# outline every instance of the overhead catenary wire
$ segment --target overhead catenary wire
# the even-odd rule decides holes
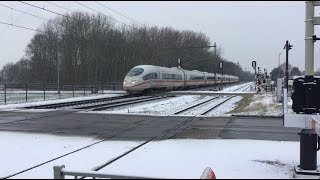
[[[0,24],[11,26],[12,26],[24,29],[31,30],[38,32],[42,32],[43,33],[43,31],[40,31],[42,30],[32,28],[19,25],[5,22],[0,22]],[[81,22],[77,19],[75,19],[69,16],[64,15],[47,9],[43,9],[42,7],[31,5],[33,4],[27,4],[29,3],[20,2],[26,4],[33,7],[38,8],[42,10],[44,10],[58,15],[69,18],[76,21]],[[125,47],[126,45],[124,44],[116,45],[108,43],[105,45],[112,47]],[[33,17],[48,21],[50,20],[48,19],[46,19],[39,16],[34,15]],[[15,10],[19,11],[24,12],[22,11],[17,9]],[[8,8],[10,8],[9,5]],[[29,15],[31,15],[30,13]]]
[[[34,17],[44,20],[48,20],[47,21],[49,20],[42,17],[36,15],[23,11],[22,11],[18,9],[7,6],[0,3],[0,6],[6,7],[6,8],[20,12]]]
[[[73,1],[76,3],[93,11],[99,14],[103,15],[112,19],[128,27],[135,28],[134,26],[127,25],[127,24],[116,19],[112,17],[98,11],[93,9],[94,8],[92,8],[88,6],[83,4],[76,1]]]
[[[43,31],[31,28],[18,25],[16,25],[11,23],[1,22],[0,20],[0,24],[2,24],[16,27],[24,29],[31,30],[38,32],[42,32]]]
[[[19,20],[22,16],[23,18],[22,14],[16,18],[14,20],[13,19],[11,23],[14,23],[12,22]],[[4,26],[6,27],[2,29],[0,33],[2,33],[8,29],[8,27],[11,27],[9,26]],[[26,11],[27,11],[32,7],[30,7],[25,10]],[[34,5],[38,3],[39,2],[35,2]]]
[[[51,13],[65,17],[79,22],[80,21],[69,16],[59,13],[58,13],[54,11],[49,10],[44,8],[42,8],[38,6],[33,5],[25,2],[19,1],[18,2],[31,6],[39,9],[44,10]]]
[[[138,24],[141,24],[143,26],[147,26],[143,24],[137,21],[136,21],[133,19],[125,15],[124,15],[121,13],[103,4],[99,2],[95,1],[93,1],[100,5],[118,14],[134,22]]]
[[[68,9],[53,3],[48,1],[45,1],[48,3],[52,5],[60,8],[71,12],[75,12],[73,11]]]

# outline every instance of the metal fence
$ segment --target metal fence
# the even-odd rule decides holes
[[[75,180],[76,179],[83,179],[84,177],[89,178],[87,177],[94,179],[98,178],[111,179],[169,179],[167,178],[160,178],[148,177],[128,176],[122,175],[110,174],[102,173],[94,171],[86,171],[88,172],[82,171],[70,171],[65,169],[65,165],[61,165],[59,166],[55,166],[53,167],[54,173],[54,179],[65,179],[67,175],[68,176],[73,176]],[[216,179],[216,176],[212,169],[210,167],[206,167],[204,171],[200,177],[200,179]]]
[[[54,84],[18,84],[6,83],[0,84],[0,104],[15,103],[44,100],[50,100],[66,98],[73,97],[78,97],[91,95],[96,94],[103,94],[111,90],[122,90],[123,88],[122,82],[112,82],[104,84],[94,84],[96,85],[88,84],[58,84],[60,85]]]
[[[65,176],[73,176],[75,180],[76,179],[84,177],[89,177],[93,179],[97,178],[112,179],[156,179],[158,178],[149,177],[145,177],[129,176],[110,174],[101,173],[94,171],[87,171],[89,172],[81,171],[83,172],[77,171],[70,171],[66,170],[64,165],[60,165],[62,166],[55,166],[53,167],[54,171],[54,179],[65,179]],[[161,179],[163,179],[162,177]]]

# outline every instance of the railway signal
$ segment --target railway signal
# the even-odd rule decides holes
[[[292,101],[293,99],[292,109],[296,114],[288,113],[288,97],[287,93],[288,85],[288,51],[293,48],[287,40],[284,49],[286,49],[286,85],[283,91],[284,115],[284,127],[292,127],[301,128],[300,137],[300,164],[294,168],[294,176],[299,175],[311,175],[319,177],[320,175],[320,170],[317,165],[317,153],[320,142],[320,127],[319,129],[320,116],[316,115],[320,112],[320,97],[318,92],[320,91],[320,79],[315,77],[314,76],[314,42],[318,40],[314,34],[314,25],[320,25],[320,16],[315,16],[315,6],[320,6],[320,1],[306,1],[305,32],[305,77],[296,78],[293,83]]]
[[[257,81],[256,68],[257,62],[256,61],[252,61],[252,66],[255,71],[255,91],[256,89],[256,84],[257,86],[256,81]]]
[[[224,82],[224,75],[223,66],[223,62],[220,62],[219,65],[219,67],[222,71],[222,85]],[[223,89],[223,86],[220,88]]]
[[[286,86],[287,92],[288,90],[288,81],[289,77],[288,62],[288,55],[290,48],[291,50],[293,45],[290,45],[289,41],[287,40],[285,45],[283,49],[286,49],[286,68],[285,72],[286,80],[285,82],[287,83],[285,84]]]

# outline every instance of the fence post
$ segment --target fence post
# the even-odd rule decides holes
[[[25,89],[26,87],[25,91],[26,89],[26,103],[28,100],[28,86],[29,85],[25,84]]]
[[[7,97],[6,90],[7,86],[6,82],[4,86],[5,94],[5,105],[7,102]]]
[[[85,95],[85,91],[86,85],[84,83],[84,97]]]
[[[58,93],[59,95],[59,99],[61,99],[61,88],[60,90],[61,87],[59,83],[58,85],[58,89],[59,89]]]
[[[45,100],[45,93],[46,89],[46,85],[45,82],[43,88],[44,86],[44,102]]]
[[[102,89],[102,95],[104,92],[104,88],[103,84],[101,85]]]
[[[53,167],[54,171],[54,179],[65,179],[65,177],[63,173],[63,169],[65,168],[65,165],[60,165],[62,166],[55,166]]]

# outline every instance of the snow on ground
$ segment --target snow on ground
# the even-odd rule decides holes
[[[225,103],[221,105],[212,111],[211,111],[207,114],[205,115],[208,116],[230,116],[232,115],[227,113],[233,110],[237,107],[237,103],[243,99],[243,97],[241,96],[236,96]]]
[[[105,112],[120,113],[132,113],[159,115],[170,115],[178,111],[197,103],[199,103],[209,99],[213,97],[211,96],[207,96],[193,95],[191,96],[184,96],[176,97],[158,101],[153,101],[155,102],[149,103],[150,102],[140,105],[131,105],[124,108],[124,107],[119,108],[111,111],[107,111]]]
[[[122,95],[114,94],[102,94],[96,95],[97,94],[84,97],[78,97],[62,99],[51,100],[43,101],[43,99],[38,101],[39,102],[30,102],[26,103],[12,104],[0,105],[0,109],[10,109],[21,108],[29,106],[45,105],[48,104],[59,103],[68,102],[84,100],[93,99],[105,98],[110,97],[120,96]]]
[[[275,94],[267,93],[269,94],[257,94],[252,97],[252,99],[248,99],[251,101],[250,104],[245,107],[237,112],[232,114],[243,115],[259,115],[266,116],[264,115],[271,116],[282,116],[283,114],[283,108],[281,103],[277,103]]]
[[[181,96],[168,99],[149,102],[142,104],[135,105],[131,105],[124,107],[98,112],[101,113],[110,113],[123,114],[121,113],[130,114],[137,114],[160,115],[171,115],[178,111],[207,100],[211,99],[213,96],[188,95],[187,95],[183,95],[185,96]],[[222,115],[227,112],[230,112],[237,105],[235,105],[242,97],[235,97],[224,105],[224,104],[211,114],[210,112],[210,116],[218,116]],[[253,85],[253,83],[244,83],[246,84],[237,85],[229,87],[224,89],[223,92],[231,92],[236,90],[240,91],[244,89],[249,85]],[[197,110],[193,110],[189,115],[200,115],[203,110],[208,108],[214,106],[214,104],[218,104],[218,101],[217,101],[200,108]],[[250,91],[250,88],[247,90],[246,91]],[[240,89],[238,88],[243,87]]]
[[[245,87],[248,87],[249,85],[253,86],[255,84],[252,82],[248,82],[250,83],[239,84],[241,85],[236,85],[226,88],[224,88],[221,92],[226,92],[239,91],[243,91],[241,90]],[[217,91],[219,92],[221,91]],[[243,88],[240,88],[241,87]],[[250,91],[250,88],[249,89]]]
[[[56,91],[45,91],[45,98],[44,96],[44,92],[42,91],[27,91],[27,102],[26,99],[26,92],[24,91],[7,91],[6,94],[6,98],[5,96],[5,92],[0,90],[0,105],[5,103],[5,97],[8,105],[9,104],[23,103],[30,102],[37,102],[47,100],[56,100],[68,98],[73,98],[73,92],[71,91],[61,91],[61,92],[60,96]],[[87,90],[85,94],[84,91],[75,91],[74,93],[74,97],[90,97],[98,95],[96,94],[92,94],[91,91]],[[104,90],[103,92],[99,90],[99,94],[126,94],[126,92],[124,91],[120,91]]]
[[[212,168],[215,173],[217,178],[282,178],[292,178],[293,167],[299,164],[299,142],[247,140],[215,139],[213,140],[168,140],[151,142],[129,154],[100,171],[104,173],[138,176],[143,176],[165,178],[199,178],[206,167]],[[3,163],[0,163],[0,177],[5,177],[11,174],[35,165],[89,144],[96,142],[98,141],[93,139],[81,137],[66,137],[50,135],[0,132],[0,138],[1,152],[0,157]],[[93,168],[106,162],[111,159],[116,157],[141,143],[142,142],[118,141],[106,141],[89,148],[39,167],[11,178],[53,178],[53,166],[65,164],[67,170],[84,171],[89,171]]]
[[[0,163],[0,177],[5,177],[42,163],[73,151],[99,141],[91,138],[83,137],[70,137],[36,134],[0,132],[0,145],[1,149],[0,158],[2,163]],[[103,142],[77,152],[34,169],[25,173],[12,177],[15,178],[53,178],[53,166],[63,164],[72,169],[87,171],[94,167],[102,164],[114,157],[119,155],[140,144],[139,142],[113,141],[109,141],[107,142]]]
[[[169,140],[153,142],[121,159],[108,167],[101,170],[102,172],[107,173],[141,176],[164,178],[189,178],[198,179],[201,175],[206,167],[211,167],[215,173],[218,179],[237,178],[243,179],[248,178],[252,179],[257,178],[292,178],[293,167],[299,164],[299,142],[293,142],[266,141],[250,140],[220,140]]]

